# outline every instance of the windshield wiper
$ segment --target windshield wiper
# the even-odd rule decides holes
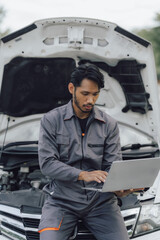
[[[135,144],[130,144],[122,147],[121,150],[124,151],[129,149],[133,150],[137,150],[143,147],[157,147],[159,146],[155,143],[143,144],[137,143]]]
[[[3,151],[8,148],[16,146],[22,146],[31,145],[35,144],[38,145],[38,141],[22,141],[18,142],[14,142],[6,144],[3,148]]]
[[[95,103],[96,106],[101,106],[105,107],[107,105],[104,103]]]

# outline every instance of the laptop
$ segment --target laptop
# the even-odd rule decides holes
[[[109,173],[104,184],[102,188],[95,188],[85,187],[82,189],[84,189],[103,192],[110,192],[122,190],[133,189],[143,188],[147,188],[152,186],[159,172],[160,168],[160,157],[156,157],[154,158],[150,158],[122,161],[116,161],[112,163]]]

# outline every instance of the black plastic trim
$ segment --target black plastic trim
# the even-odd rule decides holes
[[[24,205],[22,205],[21,208],[21,213],[25,214],[23,213],[28,214],[32,214],[34,219],[34,214],[42,214],[41,207],[36,207]]]
[[[141,74],[141,69],[145,68],[146,64],[139,63],[135,60],[127,60],[123,59],[118,62],[116,66],[111,66],[104,62],[96,62],[84,59],[79,62],[79,65],[86,63],[92,63],[104,71],[107,72],[110,77],[112,77],[118,81],[125,95],[126,101],[126,105],[123,107],[122,112],[128,112],[129,110],[143,114],[147,113],[149,111],[153,110],[152,106],[149,102],[149,100],[150,96],[148,92],[146,92]]]
[[[135,35],[130,32],[129,32],[118,26],[114,29],[114,30],[123,35],[133,40],[138,43],[147,48],[150,44],[149,42]]]
[[[38,228],[40,221],[40,219],[35,219],[33,215],[32,214],[32,218],[24,218],[22,219],[23,221],[24,226],[30,228],[34,228],[32,229],[37,228]]]
[[[4,43],[6,43],[20,36],[33,30],[37,28],[38,27],[34,24],[30,25],[22,29],[10,34],[6,36],[1,39],[3,42]]]
[[[10,116],[19,117],[26,116],[34,114],[45,113],[56,107],[58,107],[68,103],[71,98],[71,95],[68,90],[68,84],[70,80],[70,76],[76,66],[75,60],[71,58],[48,58],[14,57],[9,63],[4,66],[4,71],[1,90],[0,97],[0,111]]]
[[[22,218],[12,214],[2,211],[0,211],[0,215],[7,217],[11,219],[13,219],[17,221],[22,222]]]
[[[4,226],[5,227],[9,230],[8,231],[10,230],[15,232],[16,235],[18,233],[24,235],[25,237],[25,230],[23,230],[19,228],[16,226],[10,224],[2,221],[1,223],[2,227]]]

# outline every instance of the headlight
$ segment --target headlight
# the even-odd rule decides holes
[[[124,219],[125,224],[129,237],[132,237],[134,229],[135,229],[135,226],[139,215],[140,209],[140,207],[134,207],[136,208],[122,210],[121,212]]]
[[[135,230],[134,236],[136,236],[144,234],[160,229],[160,206],[159,204],[155,205],[157,204],[150,204],[146,205],[143,205],[141,209],[140,216],[137,223]]]

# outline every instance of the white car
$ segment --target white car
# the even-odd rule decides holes
[[[68,92],[67,87],[71,73],[76,65],[91,61],[100,68],[105,77],[105,87],[101,91],[97,106],[115,118],[119,123],[123,160],[154,158],[160,156],[160,114],[158,98],[158,91],[154,58],[152,47],[149,42],[125,30],[113,23],[94,19],[78,18],[52,18],[38,21],[1,39],[0,44],[0,151],[0,163],[1,167],[0,178],[0,227],[1,231],[0,240],[9,239],[33,240],[40,239],[37,230],[44,198],[43,187],[50,179],[42,175],[39,169],[37,150],[40,119],[44,113],[69,101],[71,96]],[[158,175],[156,181],[150,189],[145,189],[145,193],[134,193],[124,198],[118,199],[129,236],[137,240],[160,240],[160,179]],[[84,226],[80,219],[70,239],[95,239]]]

